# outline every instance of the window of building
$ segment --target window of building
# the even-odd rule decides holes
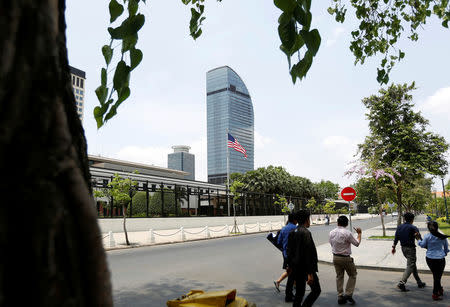
[[[84,88],[84,80],[82,79],[80,79],[80,88]]]
[[[80,106],[82,106],[84,104],[81,102],[77,104]]]
[[[82,101],[83,101],[83,97],[81,96],[79,96],[79,100]]]
[[[75,90],[77,95],[78,93],[79,95],[79,90],[78,89]]]
[[[82,108],[78,108],[78,111],[81,112],[82,112]]]
[[[79,87],[79,82],[80,78],[76,77],[76,86]]]
[[[83,90],[81,90],[78,92],[82,95],[84,95],[84,94]]]
[[[75,85],[75,76],[72,76],[72,84]]]

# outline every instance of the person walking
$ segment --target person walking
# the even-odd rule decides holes
[[[400,241],[401,246],[403,255],[407,260],[407,265],[402,277],[397,286],[397,288],[404,292],[408,291],[405,285],[410,275],[413,274],[419,288],[424,288],[426,285],[420,278],[417,271],[416,260],[416,251],[415,238],[421,239],[421,236],[419,230],[416,226],[412,225],[414,221],[414,214],[407,211],[404,215],[405,223],[399,226],[396,231],[395,236],[394,242],[392,248],[392,254],[395,254],[396,250],[396,244]]]
[[[352,244],[357,247],[360,245],[361,241],[362,232],[360,228],[354,228],[358,235],[357,240],[347,228],[349,221],[346,216],[340,216],[337,221],[337,227],[329,233],[329,242],[332,248],[333,258],[333,262],[336,273],[336,282],[338,297],[338,304],[344,304],[348,302],[353,305],[355,302],[353,298],[353,293],[355,288],[357,272],[354,262],[354,258],[350,257],[351,253],[351,246]],[[348,278],[347,284],[345,290],[345,294],[343,289],[344,281],[344,271],[347,272]]]
[[[283,256],[283,264],[282,268],[286,271],[281,274],[278,280],[274,281],[275,288],[280,292],[279,286],[282,281],[288,276],[285,292],[285,302],[293,302],[293,287],[294,281],[293,277],[289,274],[290,272],[287,261],[287,248],[289,233],[296,229],[297,219],[295,213],[290,213],[288,216],[288,220],[286,225],[282,228],[278,237],[278,245],[281,245],[283,248],[282,252]]]
[[[428,229],[430,233],[426,234],[423,239],[418,241],[418,245],[423,248],[427,248],[426,256],[426,260],[427,264],[431,271],[433,275],[433,289],[432,300],[442,300],[443,296],[443,288],[441,284],[441,279],[446,263],[445,258],[449,252],[447,239],[449,236],[443,234],[438,231],[438,224],[435,220],[427,224]]]
[[[287,250],[288,265],[291,270],[291,274],[294,278],[296,285],[296,291],[293,304],[294,307],[307,307],[312,306],[319,296],[321,292],[321,289],[317,273],[318,271],[318,260],[316,248],[310,231],[308,229],[310,226],[310,213],[305,210],[300,210],[297,214],[298,227],[289,234]],[[309,285],[312,290],[302,303],[305,292],[305,284]]]

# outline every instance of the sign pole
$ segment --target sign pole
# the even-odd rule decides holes
[[[349,200],[348,204],[349,202],[349,219],[350,227],[350,231],[353,232],[352,222],[351,215],[351,203]]]
[[[353,232],[352,222],[351,217],[351,201],[355,199],[356,195],[356,191],[351,187],[345,187],[341,192],[341,196],[343,200],[348,201],[349,218],[350,226],[350,231]]]

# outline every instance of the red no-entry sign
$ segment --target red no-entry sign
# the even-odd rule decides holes
[[[356,191],[351,187],[345,187],[341,192],[341,197],[346,201],[351,201],[355,199],[356,195]]]

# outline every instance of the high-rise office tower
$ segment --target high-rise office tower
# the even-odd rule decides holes
[[[254,169],[254,116],[252,103],[250,95],[243,81],[235,71],[227,66],[223,66],[211,70],[207,72],[207,122],[208,182],[220,184],[226,183],[227,173],[227,150],[229,150],[229,168],[230,174],[236,172],[243,173]],[[249,157],[245,158],[242,153],[227,147],[228,138],[227,131],[244,147]]]
[[[171,146],[174,152],[168,155],[168,168],[171,169],[184,171],[190,174],[184,177],[187,179],[195,180],[195,155],[190,153],[189,154],[190,146],[179,145],[175,146]]]
[[[84,109],[85,99],[85,87],[86,73],[83,71],[78,69],[71,66],[69,66],[72,79],[72,85],[76,102],[76,104],[77,112],[81,121],[83,120]]]

